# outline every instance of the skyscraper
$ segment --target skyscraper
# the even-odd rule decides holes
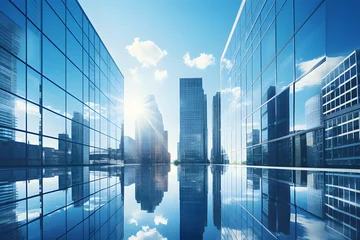
[[[207,160],[207,104],[206,96],[202,87],[202,78],[180,78],[180,140],[179,145],[180,150],[179,152],[181,162],[206,162]]]
[[[141,163],[168,163],[170,160],[170,156],[167,150],[168,143],[167,142],[167,131],[164,130],[163,120],[154,96],[149,94],[144,100],[143,109],[143,113],[137,117],[135,127],[135,133],[136,137],[137,149],[139,155],[139,159]]]
[[[213,96],[212,109],[212,148],[211,155],[212,153],[211,159],[212,163],[222,163],[221,158],[221,134],[220,130],[221,126],[221,113],[220,96],[220,92],[218,92]]]
[[[120,160],[118,155],[110,153],[116,152],[121,144],[123,132],[123,121],[124,77],[81,7],[77,1],[15,1],[3,0],[0,5],[0,143],[0,150],[8,149],[7,153],[0,156],[0,166],[12,166],[66,164],[85,164],[90,163],[90,148],[93,155],[99,152],[102,157],[98,163],[109,163],[115,160]],[[76,162],[65,161],[66,157],[69,152],[69,143],[74,151]],[[78,131],[72,137],[72,121],[76,122]],[[82,116],[82,121],[76,121],[73,117],[74,111]]]

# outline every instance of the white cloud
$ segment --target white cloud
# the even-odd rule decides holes
[[[215,63],[215,57],[211,54],[209,54],[201,53],[199,57],[192,59],[191,58],[189,53],[187,52],[183,57],[184,63],[191,68],[195,66],[196,68],[200,69],[204,69],[208,67],[210,65],[214,65]]]
[[[167,70],[155,70],[154,75],[155,80],[157,81],[161,81],[166,78],[168,77],[168,75]]]
[[[301,79],[295,86],[295,92],[298,92],[304,89],[304,88],[316,85],[321,85],[322,83],[322,79],[338,64],[345,58],[341,56],[338,57],[328,57],[324,63],[319,66],[310,73]],[[301,62],[296,64],[298,69],[299,71],[300,69],[301,74],[304,74],[310,71],[320,60],[324,58],[325,57],[320,57],[318,58]]]
[[[136,224],[134,225],[138,226],[138,222],[135,218],[131,218],[129,221],[129,224]]]
[[[130,68],[129,71],[130,75],[130,79],[136,82],[140,82],[142,77],[142,76],[139,71],[138,67],[134,67],[136,68]]]
[[[161,215],[159,216],[155,216],[154,219],[154,223],[157,225],[161,224],[160,223],[164,225],[167,225],[168,221],[169,220],[165,218]]]
[[[222,65],[223,64],[225,68],[229,70],[230,69],[231,69],[233,65],[230,60],[229,60],[225,58],[221,59],[221,61]]]
[[[151,240],[167,240],[167,238],[163,237],[157,230],[156,228],[149,229],[151,228],[148,226],[143,226],[141,230],[136,233],[136,235],[133,235],[128,238],[130,240],[144,240],[142,239]]]
[[[134,42],[130,45],[126,46],[126,49],[130,55],[136,58],[142,65],[144,67],[156,66],[160,59],[167,55],[168,54],[166,50],[163,50],[156,45],[153,41],[148,40],[144,41],[140,41],[140,38],[134,38]]]

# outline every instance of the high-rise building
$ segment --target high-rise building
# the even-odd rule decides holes
[[[218,92],[213,96],[212,109],[212,149],[211,153],[212,155],[211,157],[212,163],[222,163],[221,158],[221,114],[220,92]]]
[[[271,1],[243,0],[241,4],[221,59],[221,142],[223,159],[227,158],[230,164],[255,165],[263,170],[258,174],[262,181],[259,187],[262,193],[262,216],[255,212],[253,217],[275,236],[293,236],[293,228],[300,229],[305,225],[301,223],[302,216],[312,216],[323,223],[321,228],[326,230],[323,236],[336,239],[344,238],[353,239],[359,238],[359,222],[353,214],[357,208],[356,199],[348,196],[356,196],[358,176],[350,173],[350,168],[360,168],[360,144],[359,137],[360,105],[359,74],[360,42],[353,40],[359,37],[356,33],[360,28],[356,22],[358,18],[359,1],[350,0],[345,4],[329,0],[301,1],[295,0]],[[289,167],[293,169],[311,167],[312,171],[298,170],[293,172],[277,169],[277,167]],[[343,167],[341,173],[322,172],[323,168]],[[232,196],[239,196],[230,189],[234,183],[224,181],[225,186],[231,190],[226,194]],[[242,209],[256,204],[255,199],[240,204]],[[251,231],[242,231],[242,235],[250,238]],[[241,171],[235,174],[238,179],[246,174]],[[299,221],[294,225],[290,219],[294,217]],[[299,230],[299,236],[305,234],[307,230]],[[302,209],[293,216],[293,209]],[[245,166],[244,171],[249,171],[249,166]],[[234,233],[239,226],[233,228]]]
[[[179,150],[180,160],[183,162],[207,162],[207,100],[202,87],[202,78],[180,78],[180,135]]]
[[[76,0],[60,1],[29,1],[25,4],[21,1],[3,0],[0,5],[0,125],[0,150],[8,149],[7,153],[1,154],[0,166],[13,166],[63,164],[111,163],[120,160],[121,155],[112,153],[118,151],[121,144],[123,129],[122,125],[123,121],[124,77],[114,61],[81,7]],[[71,162],[68,155],[70,143],[73,156]],[[76,121],[75,113],[82,117],[81,121]],[[77,126],[71,126],[75,121]]]
[[[143,113],[137,117],[135,127],[136,142],[137,146],[138,157],[141,163],[166,163],[170,162],[170,155],[167,150],[168,146],[167,140],[167,131],[164,131],[164,127],[163,122],[162,115],[159,110],[154,95],[149,95],[144,99],[143,108]]]

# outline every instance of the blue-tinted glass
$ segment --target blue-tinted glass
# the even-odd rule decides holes
[[[66,14],[66,24],[68,28],[75,37],[81,44],[82,42],[82,34],[83,36],[82,30],[81,28],[73,17],[67,9]]]
[[[288,41],[293,34],[294,33],[293,26],[293,1],[290,0],[286,2],[286,3],[281,10],[281,11],[277,17],[276,20],[277,27],[276,31],[277,43],[277,51],[280,51],[283,47]]]
[[[44,109],[43,110],[43,133],[44,135],[56,138],[60,137],[59,136],[59,134],[61,134],[65,133],[65,118],[48,110]]]
[[[51,8],[48,4],[48,3],[44,1],[43,8],[43,19],[47,19],[43,21],[43,31],[50,40],[63,52],[65,52],[65,26],[61,20]]]
[[[83,87],[82,78],[82,74],[80,70],[68,60],[67,61],[67,84],[66,88],[68,92],[75,96],[77,98],[81,100],[82,100],[82,93]]]
[[[272,99],[271,101],[264,105],[261,109],[261,114],[262,134],[261,134],[263,143],[265,141],[274,139],[276,135],[276,121],[275,99]]]
[[[27,131],[32,132],[38,134],[41,132],[41,120],[40,107],[37,105],[27,102],[27,112],[26,110],[27,116]]]
[[[41,163],[42,150],[41,147],[41,137],[38,135],[27,133],[27,164],[30,165],[40,165]],[[28,184],[28,196],[31,196],[39,194],[39,185],[38,181],[40,180],[34,180],[35,181],[30,181]],[[36,181],[37,181],[37,185],[36,182]]]
[[[326,31],[325,21],[326,11],[325,4],[322,5],[312,16],[305,24],[295,36],[295,40],[296,66],[297,66],[296,73],[296,78],[307,72],[319,62],[325,55],[325,50],[326,42],[325,37]],[[308,50],[311,49],[311,51]]]
[[[322,100],[321,91],[322,77],[321,73],[326,69],[326,64],[322,64],[322,65],[299,81],[295,83],[295,131],[299,131],[321,126],[323,123]]]
[[[82,99],[85,104],[89,105],[89,81],[85,76],[83,79],[84,83],[83,81],[84,84],[83,89],[84,87],[83,92],[83,99]]]
[[[83,31],[87,37],[88,35],[89,37],[89,21],[84,13],[83,18]]]
[[[275,41],[275,24],[272,24],[268,31],[262,40],[261,44],[262,60],[262,68],[265,68],[271,61],[274,57],[275,55],[275,46],[276,48]]]
[[[41,28],[41,6],[42,0],[30,0],[32,1],[27,1],[27,15],[30,20],[39,28]]]
[[[2,90],[0,90],[0,111],[2,118],[1,122],[0,120],[0,125],[4,127],[14,128],[22,130],[26,130],[26,120],[25,116],[26,110],[26,105],[25,100],[23,100],[17,97]],[[12,139],[14,138],[14,134],[9,132],[10,136],[8,136]],[[4,133],[6,136],[7,138],[7,134]],[[10,130],[8,131],[12,131],[14,130]]]
[[[349,55],[354,50],[360,49],[359,36],[360,28],[359,24],[355,24],[359,21],[359,17],[357,12],[360,7],[360,2],[356,0],[347,0],[346,4],[336,1],[327,1],[326,12],[326,55],[332,58]],[[346,32],[346,34],[341,34],[341,32]]]
[[[45,37],[43,37],[43,74],[48,78],[60,86],[60,87],[65,88],[65,57],[49,40]]]
[[[40,217],[41,213],[42,213],[41,206],[41,201],[39,196],[31,198],[30,197],[27,201],[28,207],[28,221],[31,221],[39,217]]]
[[[25,8],[26,4],[26,1],[24,0],[9,0],[15,5],[24,13],[26,13],[26,6]]]
[[[82,114],[82,108],[83,110],[82,103],[80,101],[71,96],[72,95],[67,94],[67,117],[72,118],[75,116],[75,113],[79,113]]]
[[[0,126],[0,150],[1,148],[0,155],[0,166],[11,166],[26,165],[26,144],[25,133],[19,131],[13,130],[6,128]],[[0,111],[3,117],[5,115],[2,113],[3,109],[1,105],[1,100],[0,102]],[[5,126],[6,124],[1,123]],[[1,92],[0,90],[0,94],[2,94]]]
[[[60,114],[65,114],[65,92],[51,82],[44,78],[43,79],[43,107],[45,107],[51,110]]]
[[[88,56],[87,52],[83,51],[83,72],[85,75],[85,76],[89,77],[89,54]]]
[[[58,0],[46,0],[48,3],[53,9],[62,20],[64,23],[65,21],[65,6],[63,2]]]
[[[41,72],[41,33],[29,20],[27,25],[28,29],[27,34],[27,63],[35,69],[40,72]]]
[[[66,0],[66,4],[68,9],[69,9],[71,13],[74,17],[80,26],[82,26],[82,20],[83,16],[82,11],[77,1],[75,0]]]
[[[0,48],[0,65],[2,66],[0,69],[0,88],[18,95],[25,98],[26,94],[26,82],[25,73],[26,69],[25,68],[25,64],[20,61],[14,57],[6,51]]]
[[[67,55],[70,59],[71,61],[75,63],[76,66],[80,69],[82,69],[82,48],[80,44],[79,43],[69,31],[67,31],[67,37],[66,35],[67,43]]]
[[[265,102],[275,95],[276,89],[275,91],[276,74],[276,70],[275,65],[276,67],[276,63],[275,61],[263,72],[262,77],[262,100],[263,104]]]
[[[288,135],[289,135],[292,130],[293,118],[293,99],[292,101],[293,96],[293,92],[292,88],[287,88],[287,89],[280,93],[276,98],[276,128],[277,126],[276,133],[277,137],[282,137]]]
[[[293,41],[290,41],[286,47],[280,53],[277,58],[277,91],[279,92],[286,88],[290,83],[294,81],[294,69],[295,65],[294,60],[294,48]]]
[[[41,76],[35,71],[29,67],[27,69],[27,99],[34,102],[38,104],[40,104],[41,92]]]
[[[254,83],[253,88],[253,109],[255,110],[260,107],[261,103],[261,80],[260,78]]]
[[[319,4],[322,0],[294,0],[295,18],[295,29],[296,31],[311,14]]]
[[[16,56],[25,61],[26,45],[26,18],[11,2],[7,1],[2,1],[0,5],[0,26],[3,32],[0,41],[0,46],[4,48]]]

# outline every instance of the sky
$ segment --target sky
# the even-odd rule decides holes
[[[177,144],[179,137],[179,78],[186,77],[203,77],[203,89],[207,95],[208,105],[208,148],[210,153],[212,139],[211,135],[212,119],[212,98],[220,88],[220,59],[240,5],[241,0],[229,0],[225,1],[215,0],[131,0],[79,0],[79,2],[107,48],[122,72],[124,76],[125,127],[124,132],[125,136],[135,137],[135,130],[134,123],[138,105],[146,95],[150,94],[154,95],[163,118],[165,130],[168,130],[169,150],[172,160],[177,158]]]

